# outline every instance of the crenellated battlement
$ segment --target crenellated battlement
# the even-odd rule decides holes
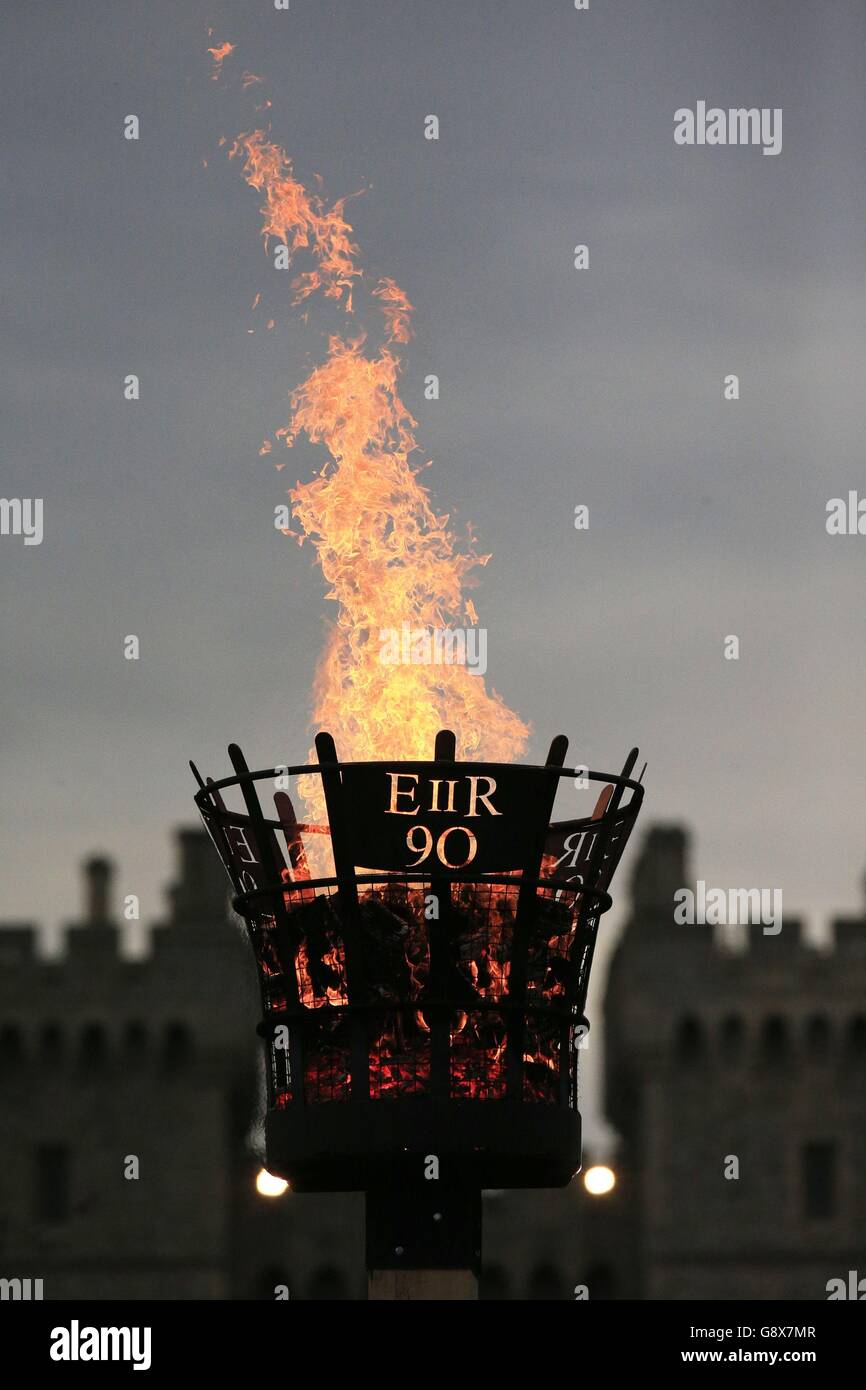
[[[6,979],[22,969],[31,967],[37,961],[38,941],[38,928],[33,924],[10,924],[0,924],[0,991]]]
[[[662,1066],[683,1077],[708,1067],[736,1079],[741,1066],[770,1080],[808,1075],[811,1067],[836,1065],[844,1078],[858,1076],[863,1085],[866,1055],[866,919],[838,918],[828,945],[817,947],[809,938],[799,917],[781,913],[767,897],[713,893],[699,882],[687,898],[681,886],[688,881],[688,835],[679,827],[651,827],[634,867],[632,912],[612,961],[608,988],[606,1030],[608,1058],[615,1070],[630,1057],[629,1066]],[[751,906],[756,919],[736,924],[736,908]],[[676,900],[689,909],[675,916]]]
[[[634,867],[632,878],[632,911],[619,949],[644,956],[643,965],[652,976],[654,960],[665,973],[687,971],[695,977],[718,970],[718,982],[735,977],[738,988],[761,988],[764,972],[774,976],[788,972],[802,984],[825,981],[832,987],[854,970],[861,985],[866,974],[866,917],[836,919],[827,949],[816,950],[799,918],[783,909],[781,887],[715,886],[693,876],[690,864],[690,838],[683,826],[661,825],[650,827]],[[677,957],[681,965],[672,968],[671,958]]]
[[[124,932],[112,912],[113,864],[98,856],[83,865],[83,916],[65,928],[60,955],[49,957],[39,951],[39,931],[33,924],[0,925],[0,1086],[31,1085],[37,1072],[45,1086],[62,1077],[68,1082],[121,1074],[125,1085],[144,1075],[167,1077],[195,1066],[215,1064],[225,1070],[251,1054],[258,1004],[253,970],[240,924],[229,915],[222,870],[205,831],[183,830],[177,836],[181,872],[176,886],[169,890],[170,919],[151,928],[145,954],[131,959],[124,951]]]

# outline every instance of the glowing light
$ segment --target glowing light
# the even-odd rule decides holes
[[[262,1168],[258,1173],[256,1179],[256,1189],[260,1195],[271,1198],[282,1196],[288,1189],[289,1184],[284,1180],[269,1173],[266,1169]]]
[[[612,1169],[604,1165],[594,1165],[588,1169],[584,1175],[584,1185],[588,1193],[595,1196],[604,1195],[612,1191],[616,1183],[616,1176]]]

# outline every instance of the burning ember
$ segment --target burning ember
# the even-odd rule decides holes
[[[451,1098],[504,1099],[506,1086],[505,1055],[507,1032],[505,1014],[495,1008],[507,1000],[512,937],[519,892],[518,884],[460,884],[445,926],[447,941],[445,976],[432,992],[426,903],[431,886],[387,881],[371,886],[361,897],[361,919],[365,958],[376,996],[369,1017],[370,1095],[373,1099],[427,1094],[430,1082],[430,1020],[424,1011],[433,992],[465,1006],[449,1014]],[[288,888],[285,900],[298,941],[295,969],[300,1001],[306,1009],[318,1011],[307,1029],[304,1093],[307,1103],[348,1099],[352,1090],[348,1017],[342,1012],[349,1005],[339,891],[329,890],[298,906],[303,889]],[[538,930],[530,952],[527,1003],[547,1008],[563,1001],[575,926],[573,891],[568,905],[551,890],[543,894]],[[558,1097],[561,1022],[540,1017],[528,1026],[523,1099],[555,1103]],[[283,1007],[282,990],[274,997],[277,1010]]]

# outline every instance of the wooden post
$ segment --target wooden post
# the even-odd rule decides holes
[[[368,1300],[407,1301],[472,1301],[478,1299],[478,1282],[472,1270],[458,1269],[408,1270],[374,1270],[369,1272],[368,1291]]]

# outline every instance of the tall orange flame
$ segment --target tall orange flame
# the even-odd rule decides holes
[[[392,345],[409,341],[412,304],[392,279],[382,277],[371,293],[383,318],[385,343],[375,351],[361,328],[350,336],[331,335],[327,358],[290,394],[291,418],[276,434],[290,447],[302,433],[328,451],[319,476],[290,490],[294,517],[314,547],[338,612],[316,675],[313,721],[332,732],[342,759],[431,757],[436,731],[446,726],[456,731],[459,757],[509,760],[522,751],[529,729],[461,660],[428,664],[386,664],[381,658],[384,631],[466,629],[478,620],[465,590],[489,557],[459,548],[446,515],[438,514],[409,459],[416,447],[416,422],[398,394],[401,362]],[[352,313],[354,292],[363,275],[343,199],[329,207],[297,181],[288,155],[260,129],[238,136],[230,153],[243,159],[244,179],[261,194],[262,232],[266,247],[274,240],[311,256],[314,264],[291,282],[296,303],[319,291]],[[310,819],[322,819],[322,807],[309,804]]]

